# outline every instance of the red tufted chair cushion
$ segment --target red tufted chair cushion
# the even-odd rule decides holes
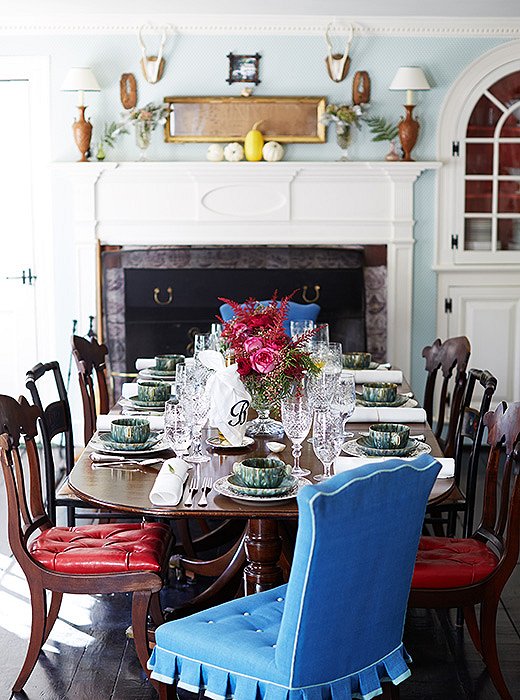
[[[412,589],[441,589],[462,587],[476,583],[484,579],[496,568],[498,561],[497,557],[488,549],[485,543],[469,538],[464,539],[421,536],[412,582]]]
[[[29,550],[34,559],[46,569],[69,574],[110,574],[140,571],[160,572],[171,536],[169,526],[161,523],[141,523],[133,524],[126,523],[73,527],[53,527],[42,532],[30,545]]]

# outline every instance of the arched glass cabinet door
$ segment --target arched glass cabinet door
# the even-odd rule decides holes
[[[464,144],[465,150],[464,251],[487,251],[491,253],[499,251],[520,251],[520,70],[502,77],[486,89],[476,103],[468,122]]]

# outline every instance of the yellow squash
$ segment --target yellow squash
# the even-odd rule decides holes
[[[244,145],[245,156],[248,161],[258,161],[262,160],[262,151],[264,144],[264,138],[262,133],[257,128],[263,120],[261,120],[253,125],[252,129],[246,134]]]

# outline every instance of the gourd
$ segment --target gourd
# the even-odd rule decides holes
[[[218,162],[224,160],[224,151],[223,147],[219,144],[210,144],[207,150],[206,157],[208,161],[213,162]]]
[[[263,147],[262,153],[265,161],[272,162],[280,161],[283,157],[284,153],[284,149],[278,142],[272,141],[268,141]]]
[[[227,145],[224,149],[224,156],[227,161],[234,162],[242,160],[244,156],[244,150],[241,144],[237,142],[234,142]]]
[[[257,128],[263,120],[255,123],[250,131],[246,134],[244,145],[245,156],[248,161],[258,161],[262,160],[262,151],[264,144],[264,138],[262,133]]]

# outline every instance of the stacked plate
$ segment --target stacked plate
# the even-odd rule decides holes
[[[173,383],[175,380],[175,371],[167,370],[160,370],[153,367],[145,369],[139,371],[138,375],[142,378],[150,380],[158,380]]]
[[[431,447],[425,443],[415,439],[410,438],[405,446],[399,449],[379,448],[374,447],[368,437],[363,436],[346,442],[341,449],[348,454],[353,456],[362,457],[415,457],[422,454],[426,454],[431,452]]]
[[[148,402],[139,400],[137,395],[127,398],[122,397],[119,401],[120,405],[124,408],[130,409],[133,411],[138,412],[155,413],[160,414],[164,413],[165,405],[165,401],[157,402]]]
[[[163,433],[158,431],[151,431],[149,437],[145,442],[135,443],[121,443],[113,440],[110,433],[100,433],[94,436],[91,441],[92,447],[97,451],[109,454],[121,454],[138,453],[157,452],[165,449],[169,446],[163,442]]]
[[[259,504],[266,504],[278,503],[295,497],[301,488],[312,483],[307,479],[302,477],[297,478],[290,475],[285,478],[280,485],[274,488],[256,488],[243,485],[240,479],[234,474],[219,478],[212,486],[220,495],[226,496],[236,501],[244,501],[253,502]]]

